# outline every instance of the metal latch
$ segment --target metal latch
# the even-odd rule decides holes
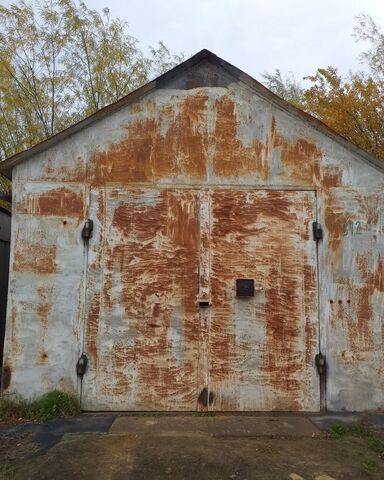
[[[86,372],[88,363],[88,359],[84,352],[82,354],[78,360],[77,364],[76,365],[76,371],[78,376],[83,377],[83,376]]]
[[[207,301],[201,300],[203,301],[199,301],[199,306],[205,308],[209,307],[210,305],[209,301]]]
[[[320,376],[324,375],[326,372],[327,365],[326,364],[326,359],[324,355],[320,352],[321,353],[316,354],[315,359],[315,364],[317,368],[317,370]]]
[[[94,223],[92,219],[87,219],[84,224],[81,234],[82,237],[85,241],[89,240],[92,236]]]
[[[313,234],[313,239],[316,241],[321,240],[323,237],[323,231],[320,223],[316,221],[315,220],[312,224]]]

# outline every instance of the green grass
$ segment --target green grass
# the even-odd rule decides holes
[[[78,400],[72,395],[58,390],[54,390],[38,398],[29,400],[20,398],[16,399],[12,399],[5,397],[0,398],[0,422],[13,423],[23,421],[44,421],[53,416],[63,416],[65,417],[74,416],[80,413],[80,406]]]
[[[363,468],[368,472],[373,472],[377,467],[377,462],[371,459],[369,459],[363,462],[362,463]]]
[[[10,479],[14,478],[14,466],[8,461],[3,461],[0,465],[0,479]]]
[[[368,445],[370,449],[379,453],[383,458],[384,460],[384,438],[376,437],[377,436],[372,436],[368,438]]]
[[[340,423],[336,423],[330,427],[329,431],[330,437],[337,439],[349,436],[357,437],[363,440],[370,451],[375,453],[377,459],[384,461],[384,437],[376,435],[376,434],[363,425],[359,424],[349,425],[344,425]],[[368,472],[374,471],[378,466],[376,459],[368,458],[361,463],[362,467]]]
[[[340,438],[346,436],[346,435],[358,437],[370,437],[372,434],[370,430],[363,425],[360,424],[346,425],[339,423],[335,423],[330,427],[329,432],[332,438]]]

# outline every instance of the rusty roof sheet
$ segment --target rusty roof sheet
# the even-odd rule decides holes
[[[384,162],[351,142],[326,125],[318,119],[289,103],[275,94],[249,75],[214,54],[207,49],[203,49],[192,57],[167,72],[115,102],[99,110],[93,114],[26,150],[19,152],[0,163],[0,172],[11,179],[13,167],[52,146],[114,112],[132,103],[149,92],[161,87],[197,64],[203,60],[207,60],[213,64],[220,67],[231,75],[237,80],[245,84],[266,99],[294,116],[302,119],[313,127],[363,159],[367,163],[384,173]]]

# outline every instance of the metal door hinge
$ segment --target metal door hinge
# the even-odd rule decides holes
[[[326,372],[327,365],[326,364],[326,358],[321,352],[315,355],[315,364],[317,368],[318,372],[320,376],[324,375]]]
[[[84,240],[84,241],[88,241],[92,236],[94,223],[92,219],[87,219],[84,224],[81,234],[81,235]]]
[[[320,223],[316,221],[315,220],[312,224],[313,235],[313,239],[316,241],[321,240],[323,237],[323,231]]]
[[[83,376],[86,372],[88,363],[88,359],[84,352],[78,360],[77,364],[76,365],[76,371],[78,376],[83,377]]]

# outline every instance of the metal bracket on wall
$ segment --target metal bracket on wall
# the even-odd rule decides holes
[[[86,372],[88,364],[88,359],[85,353],[82,353],[82,354],[78,360],[77,364],[76,365],[76,372],[78,376],[82,378],[83,376]]]
[[[81,234],[82,237],[84,241],[88,241],[92,236],[94,223],[92,219],[87,219],[84,224]]]
[[[313,235],[313,239],[316,241],[318,241],[322,239],[323,237],[323,231],[320,223],[316,221],[315,220],[312,224]]]
[[[326,371],[326,359],[324,355],[320,352],[321,353],[316,354],[315,359],[315,364],[317,368],[319,375],[325,375]]]
[[[320,411],[325,412],[327,408],[326,403],[326,395],[327,373],[327,364],[325,355],[320,352],[315,356],[315,365],[317,369],[319,375],[320,383]]]

